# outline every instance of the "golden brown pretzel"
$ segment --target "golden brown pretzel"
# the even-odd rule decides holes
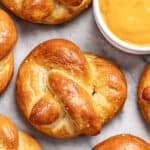
[[[13,59],[13,55],[12,50],[15,45],[17,38],[17,32],[14,24],[11,18],[1,9],[0,10],[0,93],[5,89],[8,83],[11,78],[13,71],[13,64],[14,66]]]
[[[141,76],[141,78],[139,84],[138,92],[139,102],[140,107],[143,114],[148,123],[150,124],[150,63],[149,63],[144,70],[144,71]]]
[[[142,139],[138,137],[131,135],[126,134],[122,134],[122,135],[113,136],[113,137],[107,139],[101,143],[95,146],[92,150],[150,150],[150,145],[147,143]]]
[[[100,131],[101,126],[115,115],[122,107],[126,98],[126,82],[123,74],[117,67],[108,60],[94,55],[81,52],[80,48],[73,43],[69,41],[61,39],[53,39],[45,42],[36,47],[25,59],[20,67],[17,78],[16,85],[16,92],[18,104],[26,117],[33,126],[51,136],[59,138],[67,138],[76,136],[80,134],[95,135]]]
[[[92,0],[1,0],[0,2],[8,8],[15,14],[20,17],[26,20],[36,23],[52,24],[56,24],[63,23],[70,20],[79,14],[86,8],[88,7]]]
[[[5,116],[1,114],[0,115],[0,149],[3,150],[42,150],[41,146],[37,143],[37,141],[27,134],[21,131],[18,131],[18,130],[15,125],[10,119]]]

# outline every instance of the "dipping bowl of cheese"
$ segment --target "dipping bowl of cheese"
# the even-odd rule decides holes
[[[126,52],[134,54],[150,54],[150,0],[94,0],[93,3],[94,16],[98,27],[106,39],[113,45],[119,49]]]

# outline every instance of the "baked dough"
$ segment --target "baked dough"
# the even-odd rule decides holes
[[[118,67],[113,64],[107,59],[90,54],[81,52],[80,48],[70,41],[62,39],[54,39],[45,42],[36,47],[25,59],[22,63],[19,70],[16,83],[16,94],[18,103],[25,116],[33,126],[51,136],[58,138],[68,138],[77,136],[81,134],[92,135],[98,134],[102,125],[112,118],[122,107],[126,99],[127,89],[125,77]]]
[[[15,14],[20,17],[31,22],[35,23],[54,24],[58,24],[63,23],[70,20],[79,14],[86,8],[88,7],[92,0],[1,0],[0,2]]]
[[[41,146],[37,143],[37,141],[27,134],[21,131],[18,131],[18,130],[15,125],[10,119],[5,116],[1,114],[0,115],[0,149],[3,150],[42,150]]]
[[[17,38],[17,33],[16,28],[11,18],[1,9],[0,10],[0,94],[5,89],[10,80],[12,76],[14,64],[13,59],[13,54],[12,50],[15,45]]]
[[[123,135],[112,136],[114,137],[109,138],[96,146],[91,150],[150,150],[150,145],[147,143],[142,139],[138,137],[131,135],[125,134],[121,134]]]
[[[150,63],[148,64],[147,65],[142,74],[141,77],[139,84],[138,92],[139,102],[140,107],[143,114],[148,123],[150,124]]]

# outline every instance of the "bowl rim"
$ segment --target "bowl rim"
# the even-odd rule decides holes
[[[100,6],[99,1],[101,0],[93,0],[93,7],[94,17],[97,25],[99,29],[103,35],[112,45],[116,47],[120,50],[128,53],[135,54],[150,54],[150,45],[145,46],[135,45],[124,41],[120,39],[113,33],[111,31],[108,27],[103,17],[99,6]]]

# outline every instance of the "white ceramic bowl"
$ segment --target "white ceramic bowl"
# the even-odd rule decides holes
[[[104,20],[99,6],[100,6],[99,1],[100,0],[93,0],[93,4],[94,18],[95,16],[96,23],[99,29],[106,39],[114,46],[118,48],[118,49],[123,51],[126,52],[134,54],[150,54],[150,45],[146,46],[143,46],[131,44],[122,40],[121,40],[114,34],[113,34],[107,26]]]

